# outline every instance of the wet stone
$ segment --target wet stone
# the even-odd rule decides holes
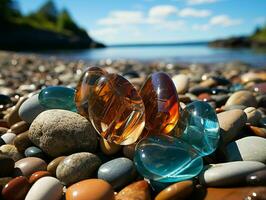
[[[168,134],[175,126],[179,119],[179,102],[175,86],[171,78],[165,73],[161,72],[158,72],[151,75],[146,81],[140,91],[140,94],[143,100],[145,107],[146,112],[145,114],[146,118],[145,123],[145,128],[149,134]]]
[[[34,157],[43,158],[45,157],[44,152],[39,148],[34,146],[30,146],[32,147],[29,147],[25,150],[24,155],[27,157]]]
[[[136,153],[135,151],[134,161],[138,171],[141,175],[148,179],[161,182],[176,182],[185,180],[190,179],[199,174],[202,169],[203,163],[202,159],[192,147],[181,140],[173,137],[162,135],[155,136],[150,136],[140,141],[136,147]]]
[[[145,109],[141,98],[136,90],[130,82],[121,76],[116,74],[108,74],[97,68],[88,69],[82,77],[77,87],[76,100],[76,104],[79,112],[82,116],[84,114],[84,110],[88,109],[88,116],[94,127],[102,137],[104,137],[107,141],[122,145],[134,144],[142,132],[145,122]],[[84,105],[84,103],[88,102],[88,105]],[[85,112],[85,117],[87,116]]]
[[[2,94],[0,94],[0,105],[5,105],[13,103],[12,102],[9,96]]]
[[[40,104],[44,107],[50,109],[60,109],[69,110],[75,112],[77,111],[74,98],[75,98],[75,91],[74,89],[62,86],[51,86],[41,90],[38,97]]]
[[[54,159],[49,163],[47,167],[47,171],[53,175],[54,176],[56,176],[56,170],[60,162],[64,160],[66,156],[61,156],[59,157],[58,157]]]
[[[266,168],[263,169],[250,174],[246,177],[246,180],[247,184],[257,186],[264,186],[262,185],[266,186]]]

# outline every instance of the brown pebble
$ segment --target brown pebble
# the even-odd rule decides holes
[[[132,145],[127,145],[123,147],[123,152],[124,156],[132,160],[134,156],[135,150],[135,148],[136,144],[130,144]]]
[[[10,127],[7,122],[6,120],[2,119],[0,119],[0,127],[9,128]]]
[[[115,198],[117,200],[150,200],[151,198],[149,185],[146,181],[142,180],[131,184],[127,186],[118,193]]]
[[[188,198],[191,194],[193,190],[193,182],[189,180],[188,181],[184,181],[173,184],[169,186],[160,192],[155,198],[155,200],[176,200],[176,199],[180,200],[184,200]]]
[[[29,177],[29,183],[32,184],[34,183],[41,178],[47,176],[51,176],[51,174],[47,171],[38,171],[34,173]]]
[[[45,171],[47,167],[47,165],[45,161],[39,158],[35,157],[28,157],[20,160],[15,163],[15,174],[16,176],[21,175],[28,177],[32,175],[34,172],[41,171]]]
[[[102,152],[106,155],[112,155],[116,153],[121,149],[121,145],[118,145],[114,143],[111,143],[101,137],[100,142],[100,147]]]
[[[18,122],[14,124],[10,127],[11,131],[12,132],[18,135],[19,134],[28,130],[29,129],[29,125],[28,123],[24,121],[19,121],[21,122]]]
[[[67,157],[65,156],[61,156],[59,157],[58,157],[53,160],[49,163],[47,167],[47,171],[53,175],[54,176],[56,176],[56,171],[57,167],[61,161],[62,161]]]
[[[4,134],[8,131],[8,128],[2,127],[0,127],[0,136]]]
[[[264,128],[253,126],[248,126],[249,128],[252,132],[253,133],[258,136],[265,138],[266,138],[266,128]]]
[[[23,176],[19,176],[21,177],[17,177],[9,181],[5,186],[2,191],[2,196],[7,200],[24,200],[26,195],[30,188],[31,187],[29,183],[27,178]]]
[[[9,181],[13,179],[12,177],[3,177],[1,178],[0,179],[0,186],[4,187]],[[1,191],[1,190],[0,189],[0,191]],[[1,196],[1,195],[0,194],[0,196]],[[1,198],[0,197],[0,199],[1,199]]]
[[[14,144],[19,152],[23,152],[24,154],[24,152],[28,147],[32,146],[32,143],[28,136],[28,131],[21,133],[15,137],[14,142]]]

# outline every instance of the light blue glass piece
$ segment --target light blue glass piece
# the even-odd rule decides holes
[[[75,95],[75,90],[71,88],[60,86],[51,86],[41,90],[38,97],[40,104],[46,108],[51,109],[60,109],[69,110],[74,112],[78,112],[77,111],[74,99]]]
[[[184,142],[177,138],[164,135],[153,135],[155,136],[150,136],[142,140],[137,144],[134,159],[135,164],[138,171],[141,175],[148,179],[160,182],[176,182],[190,179],[194,177],[199,174],[203,167],[203,163],[202,159],[196,152],[193,148]]]
[[[175,129],[179,131],[180,139],[184,141],[193,147],[197,151],[199,155],[204,156],[211,154],[217,148],[220,137],[219,130],[219,125],[216,113],[214,109],[206,102],[200,101],[196,101],[187,105],[182,112],[180,118],[180,122]]]
[[[244,88],[244,85],[243,85],[239,83],[235,84],[234,84],[228,89],[232,92],[235,92],[241,90],[245,89]]]

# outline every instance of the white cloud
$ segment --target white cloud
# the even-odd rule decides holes
[[[91,30],[90,33],[91,35],[104,36],[104,37],[110,35],[114,35],[118,33],[118,30],[114,28],[100,28],[102,29]]]
[[[254,19],[254,23],[258,25],[262,25],[266,24],[266,17],[260,16],[262,17],[258,17]]]
[[[219,0],[187,0],[187,3],[190,5],[196,5],[200,4],[213,3],[217,2]]]
[[[180,10],[178,14],[180,15],[178,16],[185,17],[207,17],[211,15],[211,11],[209,10],[198,9],[190,8],[185,8],[181,10]]]
[[[156,18],[164,18],[168,16],[177,12],[177,8],[175,6],[169,5],[159,5],[152,7],[149,11],[149,17]]]
[[[138,24],[142,22],[143,20],[143,13],[140,11],[112,11],[107,17],[99,20],[98,21],[97,23],[100,25],[123,25],[134,24]]]
[[[242,20],[238,19],[233,19],[226,15],[217,15],[219,16],[215,16],[210,19],[209,24],[212,25],[216,25],[225,26],[223,27],[238,25],[242,23]]]
[[[210,26],[209,24],[194,24],[192,27],[192,29],[201,31],[205,31],[209,30]]]

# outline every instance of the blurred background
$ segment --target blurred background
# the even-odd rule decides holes
[[[0,0],[0,49],[36,53],[43,55],[54,55],[65,58],[90,60],[109,59],[133,59],[147,61],[155,60],[160,61],[211,63],[239,60],[254,65],[266,65],[266,0],[260,0],[133,0],[118,0],[114,1],[106,0],[97,1],[69,0]]]

